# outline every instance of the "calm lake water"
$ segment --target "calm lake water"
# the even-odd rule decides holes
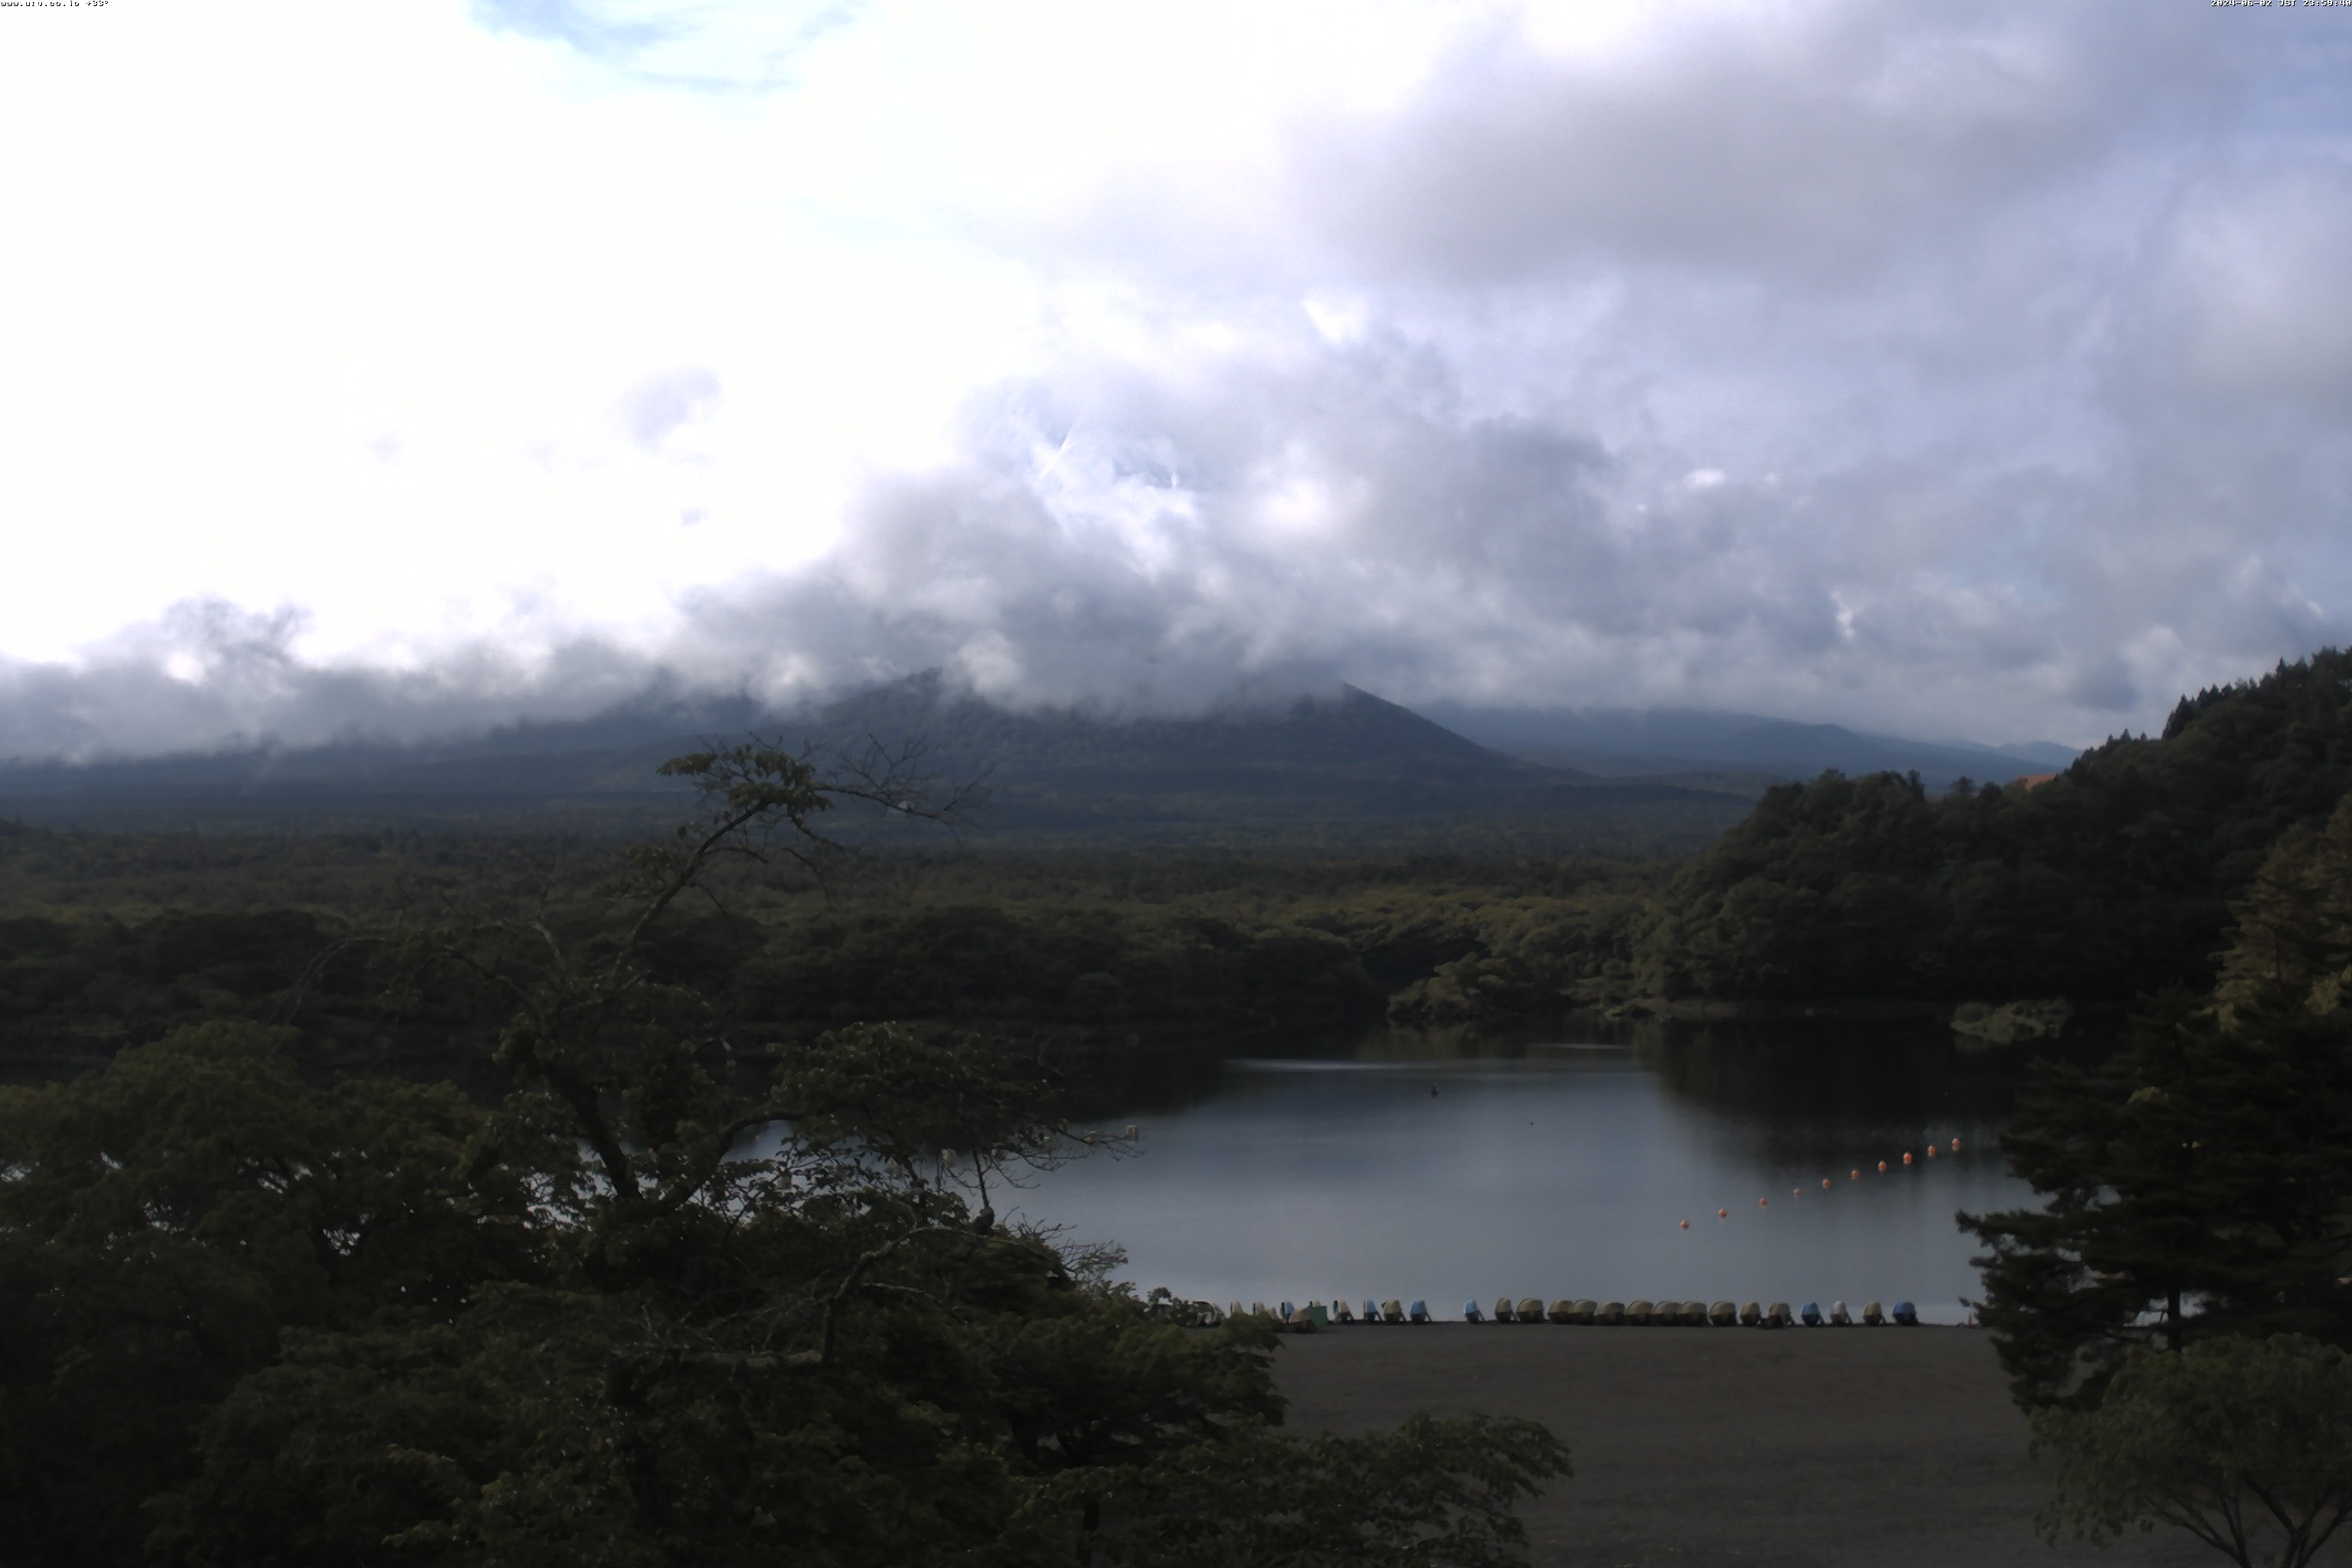
[[[1129,1255],[1125,1279],[1219,1302],[1423,1298],[1440,1318],[1459,1318],[1466,1297],[1721,1300],[1916,1302],[1924,1320],[1958,1322],[1980,1288],[1953,1214],[2032,1205],[2031,1190],[2007,1175],[1995,1142],[2025,1072],[2022,1052],[1964,1052],[1948,1034],[1913,1028],[1771,1031],[1654,1027],[1612,1038],[1570,1035],[1495,1043],[1398,1030],[1286,1057],[1233,1058],[1175,1091],[1139,1092],[1131,1109],[1103,1117],[1105,1130],[1141,1129],[1134,1153],[1090,1158],[1026,1178],[1026,1191],[995,1196],[998,1212],[1064,1226],[1068,1241],[1117,1243]]]

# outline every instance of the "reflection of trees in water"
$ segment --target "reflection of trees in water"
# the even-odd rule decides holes
[[[1144,1044],[1133,1041],[1072,1055],[1063,1065],[1070,1116],[1076,1121],[1118,1114],[1139,1115],[1186,1109],[1216,1094],[1223,1075],[1223,1052],[1204,1042]]]
[[[1237,1097],[1278,1090],[1288,1081],[1287,1075],[1233,1070],[1233,1061],[1301,1060],[1370,1064],[1525,1059],[1536,1047],[1562,1039],[1559,1030],[1506,1029],[1465,1025],[1434,1027],[1387,1026],[1237,1040],[1226,1035],[1097,1047],[1071,1056],[1066,1071],[1076,1116],[1181,1110],[1213,1097]]]
[[[2005,1122],[2037,1055],[2095,1063],[2108,1054],[2112,1044],[2078,1028],[2055,1046],[1984,1049],[1933,1024],[1822,1022],[1724,1023],[1586,1019],[1572,1027],[1402,1026],[1238,1042],[1225,1037],[1138,1043],[1085,1051],[1066,1064],[1074,1116],[1134,1116],[1185,1110],[1213,1098],[1247,1097],[1297,1087],[1291,1074],[1238,1071],[1227,1064],[1237,1060],[1306,1060],[1365,1066],[1534,1061],[1565,1070],[1626,1060],[1611,1051],[1588,1058],[1559,1046],[1618,1047],[1659,1079],[1675,1099],[1728,1118],[1793,1132],[1867,1128],[1895,1133],[1907,1127]]]
[[[1526,1058],[1534,1044],[1560,1038],[1558,1032],[1531,1031],[1523,1027],[1499,1029],[1467,1024],[1432,1026],[1388,1026],[1351,1037],[1347,1054],[1359,1062],[1465,1061]]]
[[[1679,1024],[1652,1020],[1633,1026],[1632,1044],[1639,1059],[1678,1097],[1718,1112],[1765,1121],[1777,1126],[1896,1126],[1955,1121],[2005,1122],[2037,1053],[2024,1049],[1969,1049],[1941,1026],[1902,1024]],[[2062,1047],[2069,1059],[2105,1055],[2103,1044],[2084,1039]]]

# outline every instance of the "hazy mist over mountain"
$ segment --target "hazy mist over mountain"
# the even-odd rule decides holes
[[[1936,790],[1965,778],[1997,783],[2070,763],[2070,750],[1939,744],[1728,713],[1445,710],[1445,724],[1351,686],[1294,698],[1255,693],[1183,714],[1123,712],[1097,702],[1023,707],[992,701],[948,671],[934,670],[791,711],[766,710],[744,699],[647,698],[583,721],[524,723],[436,741],[230,748],[103,761],[0,760],[0,824],[94,829],[170,829],[631,833],[671,826],[689,792],[659,768],[668,757],[753,735],[803,752],[828,775],[902,776],[913,798],[956,801],[952,830],[856,807],[827,816],[828,831],[906,847],[1282,848],[1392,854],[1420,850],[1646,854],[1696,849],[1735,823],[1773,784],[1823,773],[1910,773]]]
[[[0,756],[31,760],[449,736],[688,702],[783,711],[935,668],[999,705],[1167,716],[1354,685],[1431,714],[1712,714],[1848,730],[1848,740],[1748,734],[1727,754],[1758,768],[1899,734],[2010,747],[2156,728],[2179,693],[2352,637],[2352,37],[2339,10],[2011,3],[1903,10],[1839,0],[1707,6],[804,4],[433,0],[374,13],[258,0],[235,7],[91,7],[15,26],[0,65],[0,131],[41,153],[0,168],[0,198],[28,247],[0,300]],[[1664,738],[1643,755],[1723,760],[1727,742]],[[1609,749],[1564,730],[1525,744],[1562,759]]]

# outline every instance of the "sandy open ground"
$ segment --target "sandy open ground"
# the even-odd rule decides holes
[[[1786,1331],[1439,1324],[1418,1327],[1351,1327],[1286,1339],[1276,1366],[1293,1431],[1351,1430],[1394,1425],[1417,1409],[1445,1416],[1480,1412],[1539,1417],[1570,1446],[1575,1474],[1523,1510],[1537,1565],[1768,1564],[1786,1568],[1990,1568],[2011,1563],[2221,1563],[2225,1559],[2182,1535],[2132,1536],[2104,1550],[2043,1544],[2031,1526],[2050,1489],[2026,1458],[2027,1423],[2011,1403],[1990,1340],[1977,1330],[1935,1327]]]

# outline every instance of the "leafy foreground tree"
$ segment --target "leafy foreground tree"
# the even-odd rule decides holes
[[[2238,908],[2238,929],[2210,996],[2159,998],[2120,1055],[2095,1074],[2067,1067],[2045,1071],[2001,1140],[2012,1169],[2047,1197],[2043,1208],[1959,1217],[1990,1249],[1983,1258],[1984,1311],[2020,1402],[2034,1407],[2065,1400],[2090,1405],[2134,1348],[2154,1342],[2174,1350],[2218,1335],[2305,1334],[2336,1345],[2352,1339],[2352,797],[2320,831],[2294,834],[2280,845]]]
[[[1091,1260],[995,1222],[987,1185],[1019,1165],[1073,1154],[1038,1063],[880,1025],[843,1029],[754,1072],[690,986],[659,982],[646,957],[650,932],[726,858],[823,856],[817,814],[858,800],[908,814],[920,799],[887,770],[824,780],[804,758],[747,745],[668,764],[703,787],[704,816],[635,858],[622,899],[607,911],[533,911],[412,931],[386,948],[404,975],[467,992],[510,1016],[498,1050],[515,1089],[491,1111],[443,1087],[306,1084],[289,1063],[287,1033],[233,1024],[184,1030],[74,1084],[0,1094],[0,1502],[24,1560],[65,1564],[707,1564],[782,1560],[817,1565],[1040,1563],[1498,1564],[1515,1560],[1517,1501],[1568,1469],[1564,1448],[1533,1422],[1418,1420],[1392,1434],[1299,1442],[1279,1434],[1269,1324],[1186,1330],[1156,1317]]]
[[[2298,1336],[2221,1338],[2172,1352],[2140,1351],[2128,1357],[2095,1410],[2049,1409],[2034,1417],[2035,1452],[2057,1466],[2059,1497],[2038,1522],[2053,1542],[2069,1528],[2091,1542],[2109,1541],[2136,1524],[2145,1531],[2165,1523],[2186,1531],[2243,1567],[2304,1568],[2352,1514],[2352,1363],[2342,1351]]]

